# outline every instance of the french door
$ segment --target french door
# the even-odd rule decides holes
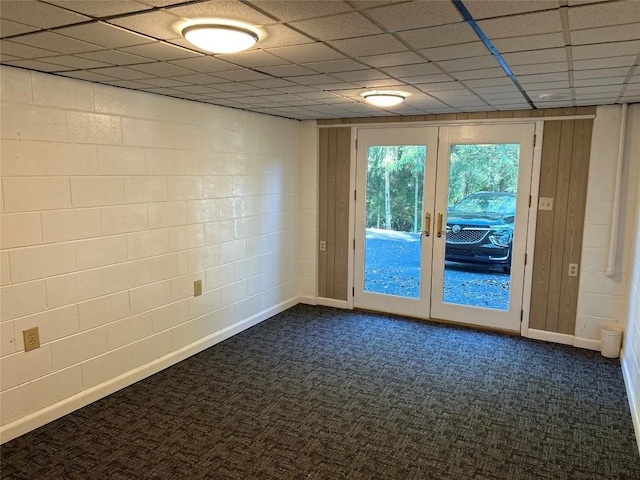
[[[520,330],[534,130],[534,124],[489,125],[433,127],[364,128],[358,130],[354,292],[354,307],[424,318],[433,318],[512,331]]]

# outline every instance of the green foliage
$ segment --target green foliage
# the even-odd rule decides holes
[[[482,145],[455,145],[451,147],[451,152],[449,170],[449,190],[448,205],[451,206],[469,194],[481,191],[496,192],[516,192],[518,171],[519,144],[484,144]]]
[[[366,227],[408,232],[416,232],[421,230],[424,178],[425,146],[369,146],[368,153]],[[477,191],[515,192],[517,185],[519,148],[519,144],[486,144],[482,145],[452,145],[449,169],[449,207],[468,195]]]

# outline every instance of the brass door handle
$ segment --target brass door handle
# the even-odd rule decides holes
[[[425,215],[424,226],[424,233],[426,237],[429,237],[430,235],[430,230],[431,214],[427,212]]]
[[[442,236],[442,229],[443,219],[443,215],[442,213],[438,213],[437,224],[437,236],[440,237]]]

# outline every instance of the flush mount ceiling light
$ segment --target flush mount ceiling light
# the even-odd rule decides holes
[[[185,39],[197,47],[210,52],[222,54],[227,53],[236,53],[247,49],[254,45],[259,39],[258,35],[249,29],[236,26],[220,24],[197,24],[185,27],[181,32]]]
[[[557,92],[551,92],[549,93],[543,93],[539,95],[539,99],[545,101],[556,101],[567,100],[571,98],[572,97],[568,94]]]
[[[396,105],[404,101],[406,97],[406,94],[402,92],[391,92],[377,91],[375,92],[369,92],[362,95],[366,101],[376,106],[383,107],[387,107]]]

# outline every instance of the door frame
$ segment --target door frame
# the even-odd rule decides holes
[[[349,245],[355,245],[356,233],[355,217],[356,213],[356,159],[357,134],[359,128],[406,128],[412,126],[458,126],[467,125],[471,126],[508,124],[519,123],[535,123],[535,136],[532,165],[530,194],[531,202],[528,213],[529,217],[526,238],[526,249],[527,261],[525,266],[523,290],[522,309],[523,313],[520,331],[521,336],[528,337],[530,313],[531,290],[532,286],[535,244],[537,218],[539,194],[540,174],[544,128],[544,120],[533,120],[529,122],[525,118],[479,120],[475,121],[463,120],[456,121],[414,122],[401,123],[394,125],[387,123],[358,125],[351,127],[350,176],[350,190],[351,200],[349,204]],[[354,309],[354,267],[355,261],[354,248],[348,248],[348,276],[347,309]]]

